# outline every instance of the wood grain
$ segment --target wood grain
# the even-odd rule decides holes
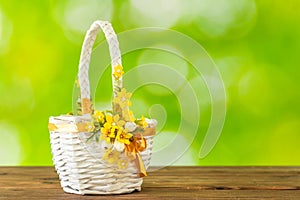
[[[168,167],[150,172],[148,177],[144,178],[143,189],[141,192],[135,192],[130,194],[106,196],[84,196],[68,194],[64,193],[60,186],[58,177],[53,167],[0,167],[0,199],[62,199],[66,200],[73,199],[166,199],[300,199],[300,167]]]

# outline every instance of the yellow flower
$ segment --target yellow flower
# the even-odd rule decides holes
[[[115,139],[117,134],[119,130],[117,126],[112,126],[110,132],[109,137],[108,135],[109,139]]]
[[[126,169],[128,165],[128,160],[126,159],[121,159],[118,161],[118,165],[119,169]]]
[[[120,92],[117,93],[120,98],[122,98],[122,100],[130,99],[132,94],[128,92],[127,92],[125,88],[122,88]]]
[[[148,126],[148,122],[147,124],[145,117],[143,115],[139,121],[138,119],[138,124],[144,128],[146,128]]]
[[[125,110],[129,108],[127,107],[131,105],[131,102],[129,100],[132,94],[127,92],[125,88],[122,88],[120,92],[117,92],[116,98],[115,96],[113,100],[114,103],[119,105],[121,109],[121,110]]]
[[[100,138],[102,139],[106,139],[108,143],[109,142],[113,142],[117,135],[122,133],[123,129],[124,124],[125,126],[125,122],[124,120],[120,120],[120,116],[118,114],[113,116],[109,115],[106,115],[106,121],[102,128],[100,130],[103,135],[104,136]]]
[[[129,119],[126,121],[129,121],[134,122],[135,120],[135,118],[132,111],[129,110],[126,114],[126,118]]]
[[[101,139],[107,139],[110,140],[110,136],[112,127],[113,120],[112,116],[108,115],[106,115],[106,121],[102,128],[100,130],[101,132],[104,136],[104,138],[102,136]]]
[[[95,130],[95,126],[94,126],[93,122],[90,122],[86,124],[86,128],[87,132],[93,132]]]
[[[112,149],[107,149],[109,150],[106,150],[103,156],[103,160],[108,160],[106,161],[110,164],[115,163],[117,162],[120,155],[120,152],[116,151]]]
[[[122,66],[118,64],[118,65],[114,67],[114,70],[113,75],[116,79],[120,79],[124,73],[123,68]]]
[[[117,141],[128,145],[129,143],[130,145],[130,139],[134,136],[130,133],[128,133],[124,130],[120,131],[117,133],[116,139]]]
[[[103,133],[104,137],[101,137],[101,139],[105,139],[108,142],[113,142],[116,137],[117,134],[119,130],[117,126],[110,126],[107,124],[103,125],[106,127],[102,128],[101,129],[101,133]]]
[[[132,111],[129,111],[130,122],[131,120],[132,122],[136,120],[134,116]]]
[[[112,125],[122,127],[125,125],[125,121],[120,119],[120,117],[118,114],[114,116],[113,119]]]
[[[75,83],[77,88],[80,88],[79,80],[77,79],[76,78]]]
[[[103,123],[104,121],[105,116],[104,116],[103,112],[98,111],[96,110],[93,115],[93,116],[98,122]]]
[[[111,124],[112,124],[113,120],[113,119],[111,115],[106,115],[106,123]]]

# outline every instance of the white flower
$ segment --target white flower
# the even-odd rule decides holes
[[[137,125],[133,122],[126,122],[125,127],[126,130],[127,128],[128,132],[132,132],[136,129]]]
[[[120,142],[116,140],[114,143],[114,149],[118,151],[119,152],[123,152],[125,148],[125,144]]]
[[[157,125],[157,121],[155,119],[151,119],[145,118],[145,120],[148,124],[150,128],[156,127]]]
[[[103,140],[102,142],[101,140],[101,147],[104,149],[108,149],[112,147],[112,144],[108,142]]]

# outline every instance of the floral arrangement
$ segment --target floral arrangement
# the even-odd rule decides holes
[[[105,152],[102,159],[111,164],[117,164],[120,169],[125,169],[128,165],[128,161],[135,161],[140,172],[140,176],[147,176],[146,171],[139,153],[145,149],[147,145],[143,134],[153,130],[148,125],[147,119],[143,116],[139,119],[135,118],[132,111],[128,108],[131,106],[130,98],[132,94],[126,91],[126,89],[121,86],[120,81],[124,72],[121,65],[116,65],[113,72],[115,92],[112,104],[114,110],[110,111],[104,111],[92,110],[92,117],[93,121],[87,124],[86,131],[94,133],[87,139],[95,138],[96,141],[101,143],[105,148]],[[125,159],[120,155],[123,151],[128,159]]]

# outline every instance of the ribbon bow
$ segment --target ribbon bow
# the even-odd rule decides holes
[[[139,153],[146,149],[147,146],[146,141],[146,140],[141,133],[135,133],[135,135],[130,143],[131,144],[125,145],[125,153],[128,158],[130,161],[135,160],[136,165],[138,170],[139,170],[139,176],[142,177],[147,176],[146,168],[145,167],[141,157]]]

